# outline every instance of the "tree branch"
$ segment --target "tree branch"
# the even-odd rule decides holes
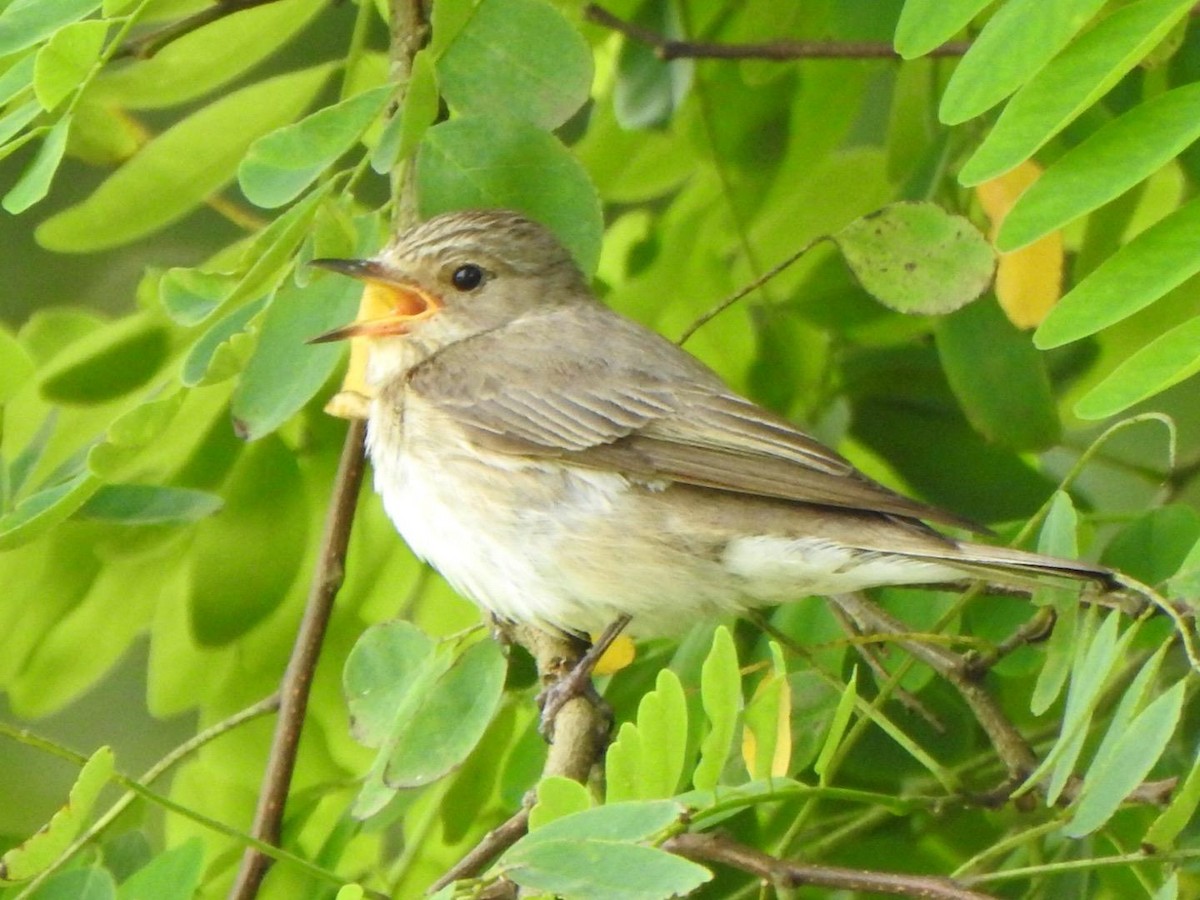
[[[581,693],[563,702],[554,719],[553,741],[549,746],[541,777],[563,776],[587,785],[601,762],[608,744],[611,726],[610,712],[594,693]],[[588,649],[586,642],[568,635],[543,631],[530,625],[504,625],[505,636],[527,649],[534,657],[543,689],[549,689],[569,678]],[[431,894],[456,880],[474,877],[482,873],[492,861],[527,833],[529,811],[536,799],[532,791],[525,797],[521,809],[502,825],[488,833],[479,843],[429,888]]]
[[[349,424],[333,492],[332,504],[327,516],[318,563],[295,644],[282,682],[280,708],[267,766],[251,831],[252,836],[266,843],[278,845],[286,799],[290,786],[312,682],[335,597],[343,582],[346,554],[364,469],[364,447],[365,423],[357,419]],[[230,900],[248,900],[256,895],[272,860],[254,848],[248,848],[244,853],[239,873],[229,894]]]
[[[148,59],[175,40],[227,16],[252,8],[274,2],[279,0],[222,0],[191,15],[154,30],[126,43],[118,49],[113,58],[127,58]]]
[[[721,835],[705,833],[685,833],[668,839],[662,846],[666,850],[696,862],[716,862],[751,874],[777,887],[794,888],[805,886],[823,887],[833,890],[863,891],[931,900],[994,900],[992,896],[961,887],[949,879],[933,876],[878,872],[831,866],[793,863],[770,856],[752,847],[741,844]]]
[[[654,48],[658,57],[665,61],[683,58],[734,59],[760,59],[778,61],[801,59],[817,59],[900,58],[889,42],[850,42],[783,40],[760,43],[732,44],[668,39],[659,33],[619,18],[593,2],[584,8],[584,19],[618,32],[629,38]],[[961,56],[970,48],[970,41],[947,42],[929,52],[925,56],[940,57]]]

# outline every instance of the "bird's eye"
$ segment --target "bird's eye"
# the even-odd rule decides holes
[[[473,264],[464,264],[454,270],[451,277],[452,284],[457,290],[465,292],[471,291],[478,287],[484,280],[484,270],[477,265]]]

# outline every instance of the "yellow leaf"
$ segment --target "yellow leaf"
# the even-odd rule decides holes
[[[995,291],[1000,304],[1009,320],[1019,328],[1031,328],[1038,325],[1061,296],[1064,251],[1061,231],[1054,231],[1035,242],[1014,252],[999,254]],[[1032,161],[1027,161],[997,178],[981,184],[975,189],[981,205],[991,224],[991,238],[995,237],[1004,218],[1022,193],[1041,176],[1042,168]]]
[[[620,634],[610,645],[598,661],[593,671],[597,675],[607,675],[612,674],[630,665],[636,657],[636,651],[633,639],[624,634]],[[597,636],[593,635],[593,639]]]
[[[791,690],[781,655],[776,653],[777,647],[772,643],[773,656],[776,656],[774,670],[760,681],[745,711],[742,747],[743,759],[752,778],[782,777],[788,775],[792,753],[791,720]]]

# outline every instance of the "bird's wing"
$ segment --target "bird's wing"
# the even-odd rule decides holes
[[[590,334],[568,334],[581,326],[576,317],[544,317],[548,321],[520,322],[447,348],[412,372],[407,389],[451,419],[482,449],[507,454],[559,459],[574,465],[618,471],[638,479],[674,481],[742,494],[930,520],[978,530],[971,522],[896,493],[863,476],[850,463],[784,419],[730,392],[717,376],[685,352],[638,325],[610,313],[590,322]]]

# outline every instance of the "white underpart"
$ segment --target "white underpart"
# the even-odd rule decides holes
[[[375,469],[375,483],[388,514],[414,553],[434,566],[457,591],[501,618],[596,633],[622,613],[633,615],[633,634],[676,634],[705,618],[818,594],[845,592],[875,585],[935,582],[955,579],[954,569],[938,564],[852,549],[825,541],[768,535],[734,538],[716,552],[698,555],[690,546],[685,524],[642,521],[642,527],[629,527],[633,516],[647,516],[645,486],[634,488],[623,476],[493,454],[484,465],[477,449],[445,440],[445,428],[411,428],[414,417],[424,414],[410,403],[404,414],[410,427],[381,435],[381,418],[373,415],[367,438]],[[412,434],[440,434],[442,443],[411,438]]]

